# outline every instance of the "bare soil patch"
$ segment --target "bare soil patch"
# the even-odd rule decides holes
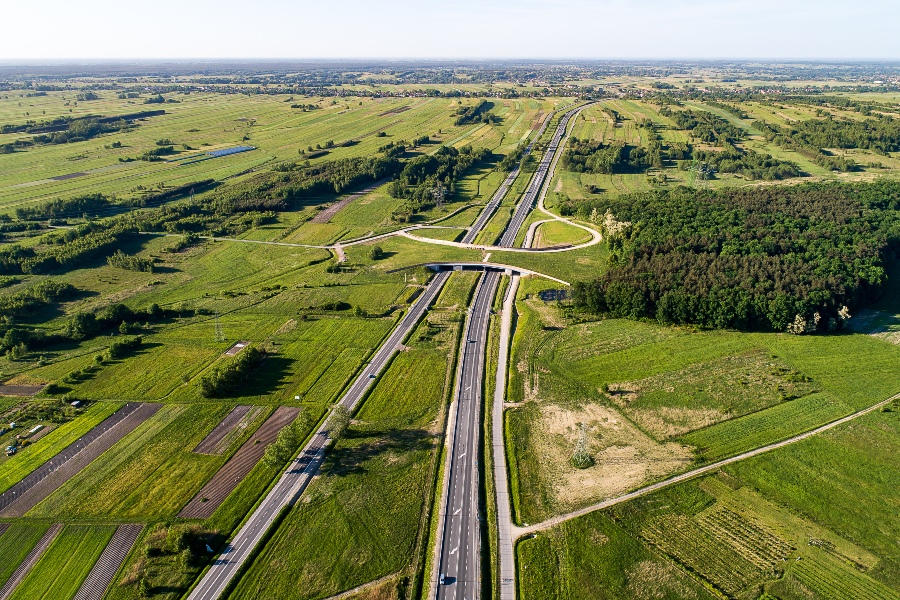
[[[206,454],[219,455],[226,449],[228,444],[223,444],[223,442],[229,435],[233,431],[243,423],[246,428],[245,416],[250,412],[252,407],[248,405],[238,405],[229,414],[225,416],[219,424],[194,448],[193,452],[199,454]]]
[[[674,442],[659,443],[642,432],[613,408],[594,404],[586,404],[579,409],[565,408],[553,405],[545,405],[540,412],[538,443],[544,447],[538,453],[546,458],[544,472],[559,508],[571,508],[617,495],[679,470],[693,460],[691,448]],[[595,462],[594,466],[584,469],[575,469],[570,463],[581,422],[588,427],[588,450]]]
[[[247,341],[238,341],[230,348],[223,354],[226,356],[235,356],[237,354],[251,343]]]
[[[177,515],[182,518],[206,519],[210,517],[216,509],[238,485],[261,459],[266,447],[273,442],[282,428],[292,422],[300,412],[300,408],[290,407],[279,407],[237,451],[232,457],[185,506]]]
[[[126,524],[118,527],[110,541],[77,592],[74,600],[101,600],[134,544],[143,528],[143,524]]]
[[[45,385],[0,385],[0,395],[5,396],[24,396],[29,397],[34,395],[43,389]]]

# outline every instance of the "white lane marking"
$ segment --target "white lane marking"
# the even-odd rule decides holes
[[[454,512],[454,516],[459,514],[461,512],[461,508],[458,508],[460,509],[456,509],[458,510]]]
[[[459,547],[457,545],[457,547],[452,550],[451,550],[449,554],[452,555],[457,552],[457,551]]]

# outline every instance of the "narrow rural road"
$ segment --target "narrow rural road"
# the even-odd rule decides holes
[[[870,413],[900,398],[900,394],[896,394],[869,407],[814,429],[778,442],[754,449],[681,474],[620,496],[603,501],[572,512],[557,516],[537,524],[524,527],[514,527],[515,539],[540,531],[548,529],[575,518],[616,505],[719,469],[727,465],[735,463],[799,442],[832,429]]]

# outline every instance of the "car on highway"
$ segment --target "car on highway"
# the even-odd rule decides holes
[[[444,585],[445,583],[445,575],[442,573],[441,572],[439,579],[439,583],[440,585]]]

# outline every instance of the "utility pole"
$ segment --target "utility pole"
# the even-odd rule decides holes
[[[225,341],[224,330],[219,318],[219,313],[217,309],[215,312],[215,342],[221,342]]]

